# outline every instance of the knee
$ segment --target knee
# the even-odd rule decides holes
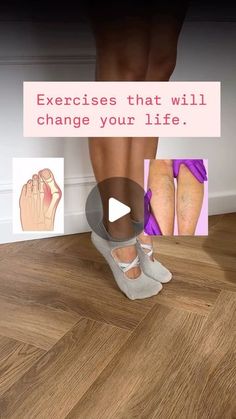
[[[150,181],[151,189],[154,195],[159,193],[160,191],[164,189],[167,193],[172,193],[174,189],[174,181],[172,165],[172,160],[157,160],[156,163],[156,167],[151,167],[152,173],[152,174],[156,176],[151,176]]]
[[[97,56],[97,74],[99,79],[105,79],[123,81],[141,81],[145,79],[147,68],[148,61],[146,55],[142,54],[135,51],[126,50],[125,48],[114,48],[113,49],[109,48],[104,51],[98,51]]]
[[[147,75],[147,79],[149,80],[162,81],[168,81],[170,78],[175,68],[176,64],[176,51],[174,50],[172,51],[166,51],[160,54],[156,53],[155,57],[152,57],[149,64],[149,70]]]
[[[141,81],[145,80],[145,78],[147,67],[147,62],[141,57],[137,59],[133,59],[124,55],[120,55],[117,60],[117,71],[121,79],[121,80],[132,81]]]
[[[158,160],[155,160],[151,161],[150,165],[152,168],[152,164],[155,171],[155,168],[159,174],[160,173],[164,175],[169,176],[173,178],[173,169],[172,160],[168,159],[162,159]]]
[[[173,169],[172,171],[173,166],[172,161],[171,159],[162,159],[161,162],[163,166],[166,170],[166,171],[172,175],[173,175]]]
[[[172,160],[162,159],[163,160],[158,160],[158,172],[163,175],[168,176],[171,178],[173,178],[173,169]]]
[[[173,178],[167,174],[160,174],[157,182],[153,183],[151,187],[152,194],[152,198],[155,199],[155,198],[159,199],[160,195],[163,202],[163,199],[165,202],[173,198],[174,192],[175,190]]]

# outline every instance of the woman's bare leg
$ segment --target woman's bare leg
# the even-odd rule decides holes
[[[185,165],[181,165],[179,172],[178,178],[177,197],[177,209],[178,231],[178,235],[194,235],[197,224],[199,217],[201,211],[204,193],[204,184],[199,182],[193,175]]]
[[[139,18],[134,19],[115,21],[110,23],[104,22],[100,23],[95,21],[93,24],[97,51],[96,80],[103,81],[136,80],[144,80],[147,66],[148,48],[148,38],[147,23]],[[89,145],[90,154],[95,176],[98,182],[111,177],[129,177],[130,172],[128,169],[130,163],[131,151],[131,138],[90,138]],[[115,250],[118,259],[124,262],[131,262],[137,255],[135,246],[131,246]],[[120,222],[110,223],[107,221],[106,225],[110,234],[115,237],[119,237],[120,227]],[[121,222],[128,235],[133,229],[130,216],[126,216]],[[126,273],[130,278],[136,278],[140,273],[140,268],[133,268]]]
[[[126,29],[119,27],[120,23],[109,27],[101,25],[94,24],[97,50],[97,61],[96,76],[97,80],[168,80],[174,68],[175,63],[177,39],[182,23],[177,22],[173,22],[171,17],[171,22],[163,24],[152,24],[153,32],[151,36],[151,49],[149,44],[150,38],[150,23],[143,20],[133,20],[133,27],[130,20]],[[128,157],[130,163],[132,155],[133,166],[131,163],[128,176],[139,184],[143,185],[143,162],[144,158],[156,158],[157,139],[153,138],[133,138]],[[98,139],[90,139],[90,146],[91,157],[96,153],[99,146]],[[151,242],[151,238],[141,235],[140,238],[147,243]],[[127,256],[127,249],[121,249],[121,258]],[[135,209],[132,212],[133,218],[138,219],[139,215]],[[104,173],[105,177],[110,177],[109,170]],[[131,139],[126,139],[130,145]],[[94,164],[95,176],[97,170]],[[126,177],[125,173],[119,175]],[[133,249],[133,255],[137,253]]]
[[[171,16],[159,17],[158,16],[153,18],[150,40],[150,44],[148,66],[145,78],[148,81],[168,81],[173,73],[176,64],[177,48],[178,39],[183,22]],[[134,147],[137,146],[137,154],[140,153],[136,158],[137,160],[150,159],[156,159],[157,146],[158,144],[157,139],[151,138],[146,139],[140,138],[134,140]],[[163,224],[164,231],[166,231],[171,235],[173,231],[173,208],[171,208],[169,219],[167,222]],[[174,202],[173,193],[173,183],[170,176],[170,171],[164,168],[163,168],[169,180],[168,185],[168,192],[170,201]],[[148,244],[152,243],[152,238],[142,233],[139,238],[142,243]],[[133,172],[133,178],[142,179],[141,176],[138,172],[139,166],[136,168],[132,166],[129,170]],[[155,190],[153,200],[155,201]]]
[[[144,186],[144,159],[151,159],[155,158],[157,150],[158,140],[157,138],[141,138],[132,138],[130,146],[131,156],[132,156],[129,167],[129,173],[128,177],[137,183],[143,188]],[[131,206],[132,210],[131,215],[132,219],[136,221],[143,221],[143,203],[138,203],[135,201],[136,197],[130,196],[131,202]],[[132,204],[132,199],[134,203]]]
[[[148,183],[148,188],[150,188],[152,192],[151,205],[152,212],[156,219],[159,225],[163,235],[173,235],[174,229],[175,200],[175,191],[173,173],[172,160],[151,160],[150,163]]]
[[[128,138],[111,138],[93,138],[89,140],[89,144],[90,156],[97,183],[99,183],[109,178],[116,177],[122,177],[120,178],[128,177],[128,165],[127,156],[129,153],[130,144],[129,143]],[[123,217],[115,222],[110,223],[108,219],[108,200],[115,192],[110,189],[114,186],[111,181],[103,185],[105,186],[104,190],[100,191],[101,197],[103,201],[103,218],[105,227],[112,237],[119,239],[126,237],[132,236],[133,232],[130,220],[130,216]],[[116,192],[118,193],[117,199],[126,203],[125,190],[121,190]],[[120,187],[125,186],[125,182],[123,186],[121,181],[120,183]]]

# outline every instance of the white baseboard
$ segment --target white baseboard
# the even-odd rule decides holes
[[[0,244],[14,242],[30,240],[45,238],[58,236],[58,234],[53,234],[51,233],[47,234],[35,233],[31,233],[13,234],[12,229],[12,224],[11,219],[6,219],[4,220],[0,220]],[[64,235],[80,233],[91,231],[91,230],[87,222],[85,212],[80,212],[76,213],[71,213],[65,214],[65,228]]]
[[[231,191],[233,192],[210,194],[209,199],[209,215],[214,215],[227,213],[236,212],[236,191]],[[12,242],[29,240],[50,237],[57,236],[54,234],[33,234],[29,233],[17,234],[17,235],[12,233],[12,226],[11,219],[0,219],[0,243],[7,243]],[[91,230],[87,222],[85,212],[81,211],[82,212],[73,212],[65,214],[65,235],[72,234],[87,232]]]
[[[229,213],[236,212],[236,191],[227,191],[222,193],[223,192],[211,193],[209,195],[209,215],[213,215]]]

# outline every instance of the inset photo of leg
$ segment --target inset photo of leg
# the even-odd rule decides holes
[[[13,233],[42,232],[64,233],[64,158],[13,158]]]
[[[144,230],[147,235],[180,236],[194,236],[208,235],[208,161],[204,159],[154,159],[144,161],[144,178],[145,190],[144,207],[145,211],[144,222]]]

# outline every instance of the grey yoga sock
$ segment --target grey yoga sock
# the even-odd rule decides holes
[[[91,237],[92,242],[97,249],[103,256],[105,258],[111,269],[115,280],[118,286],[123,293],[131,300],[148,298],[157,294],[161,291],[162,287],[161,283],[152,279],[141,270],[139,277],[132,279],[127,277],[126,272],[136,266],[140,266],[140,261],[138,255],[131,263],[125,263],[121,261],[117,261],[113,256],[113,251],[116,249],[129,246],[136,244],[136,238],[132,239],[122,242],[117,242],[103,239],[94,232],[92,232]]]
[[[172,275],[170,271],[166,268],[159,262],[156,259],[152,260],[149,258],[153,255],[153,250],[152,245],[145,244],[141,243],[139,239],[137,239],[137,246],[136,244],[138,254],[140,259],[140,265],[144,273],[150,277],[151,278],[161,283],[166,283],[170,281],[172,279]]]

